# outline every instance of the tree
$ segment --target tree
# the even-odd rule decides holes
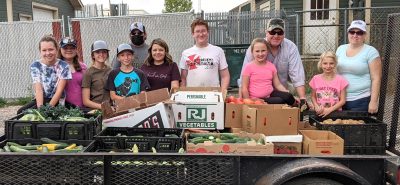
[[[166,9],[162,11],[165,13],[182,12],[187,12],[191,10],[192,8],[192,1],[190,0],[165,0],[165,5],[164,3],[165,8]]]

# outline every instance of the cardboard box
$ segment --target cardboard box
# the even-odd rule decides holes
[[[290,107],[286,105],[278,104],[267,104],[263,105],[243,105],[242,116],[242,130],[253,133],[262,133],[267,136],[278,135],[294,135],[298,134],[299,113],[299,109],[295,107]]]
[[[242,137],[249,137],[255,139],[256,141],[249,141],[246,143],[214,143],[210,141],[207,141],[203,143],[193,144],[195,143],[190,143],[186,140],[186,151],[189,153],[225,153],[248,154],[273,154],[273,143],[257,144],[257,142],[260,138],[265,141],[265,135],[261,134],[256,134],[242,132],[233,134]],[[207,135],[212,135],[217,138],[221,134],[217,133],[207,133]]]
[[[232,133],[238,133],[242,132],[242,128],[229,128],[229,132]]]
[[[303,130],[299,132],[304,136],[303,143],[303,154],[318,155],[343,155],[344,149],[344,143],[343,139],[338,136],[334,133],[330,131],[314,130]]]
[[[117,116],[103,120],[103,128],[108,127],[125,127],[148,128],[174,128],[174,120],[173,113],[171,109],[168,104],[158,103],[156,105],[141,109],[135,110],[130,110],[134,112],[129,112],[125,114]]]
[[[187,87],[185,88],[173,89],[172,92],[171,99],[174,103],[171,103],[172,109],[173,110],[177,128],[187,128],[206,129],[210,129],[214,130],[217,129],[221,130],[224,129],[224,98],[226,93],[221,91],[220,88],[204,87]]]
[[[109,102],[102,103],[102,110],[103,118],[105,119],[117,116],[131,112],[136,109],[141,109],[154,105],[161,102],[168,101],[170,97],[169,93],[168,88],[162,88],[164,89],[160,89],[152,91],[141,93],[137,95],[130,96],[122,99],[116,100],[114,102],[115,106],[111,106]]]
[[[239,104],[225,103],[225,128],[241,128],[242,126],[242,110],[243,104]]]
[[[272,142],[274,145],[274,154],[301,154],[302,150],[302,142],[303,136],[301,135],[284,135],[280,136],[266,136],[266,141],[268,142]]]
[[[309,122],[301,121],[299,123],[298,129],[301,130],[316,130],[318,129],[314,126],[310,125],[310,124]]]

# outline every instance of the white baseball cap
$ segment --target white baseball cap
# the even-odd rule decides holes
[[[347,31],[351,31],[349,30],[356,28],[361,30],[365,32],[366,32],[366,23],[364,21],[360,20],[353,20],[351,24],[347,30]]]

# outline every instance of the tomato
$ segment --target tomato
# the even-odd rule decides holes
[[[254,104],[254,101],[248,98],[244,98],[246,99],[243,99],[244,104]]]
[[[226,100],[227,103],[234,102],[236,101],[236,98],[233,96],[229,96]]]
[[[261,100],[256,100],[255,99],[254,104],[259,105],[261,105],[265,103]]]

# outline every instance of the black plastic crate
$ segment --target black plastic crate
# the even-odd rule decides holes
[[[7,139],[39,139],[45,137],[55,140],[92,140],[95,135],[101,131],[101,125],[102,119],[100,115],[95,118],[85,121],[27,121],[19,120],[24,114],[20,114],[10,119],[5,121],[5,133]],[[94,116],[90,114],[86,114],[85,117],[90,118]]]
[[[136,144],[140,152],[152,152],[152,146],[159,152],[177,152],[180,148],[184,148],[184,129],[164,128],[139,128],[117,127],[107,127],[94,138],[99,141],[97,149],[99,151],[114,149],[112,150],[125,149],[132,149],[135,144]]]
[[[344,111],[342,112],[337,112],[327,117],[323,118],[316,116],[310,116],[310,123],[314,123],[317,129],[322,130],[328,130],[333,132],[344,139],[344,146],[351,146],[374,147],[386,147],[386,124],[374,118],[369,117],[367,113],[349,112]],[[362,120],[366,123],[362,124],[323,124],[322,122],[328,119],[334,120],[339,119],[345,119]]]
[[[371,147],[355,146],[347,146],[345,147],[344,148],[344,154],[347,155],[384,155],[386,150],[384,146]]]
[[[1,142],[0,143],[0,147],[3,148],[6,144],[8,142],[13,142],[21,145],[25,145],[29,143],[33,145],[40,145],[45,143],[38,139],[31,139],[13,140],[8,140],[8,139]],[[95,141],[91,140],[58,140],[56,141],[61,142],[69,144],[74,144],[74,142],[77,146],[81,145],[85,147],[84,148],[82,152],[88,152],[89,150],[89,146]]]

